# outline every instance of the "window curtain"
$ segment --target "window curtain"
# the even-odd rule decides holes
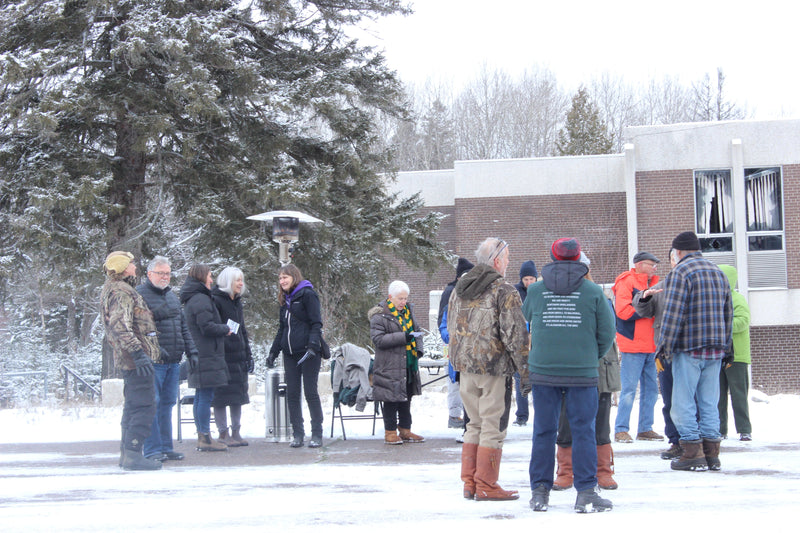
[[[782,211],[780,171],[777,167],[758,171],[746,176],[746,197],[747,227],[748,231],[777,231],[782,230]]]
[[[733,206],[730,171],[702,171],[695,174],[696,197],[696,217],[699,234],[733,233]]]

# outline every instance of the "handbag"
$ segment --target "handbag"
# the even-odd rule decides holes
[[[323,337],[320,337],[320,338],[321,357],[326,360],[331,358],[331,353],[330,348],[328,344]]]

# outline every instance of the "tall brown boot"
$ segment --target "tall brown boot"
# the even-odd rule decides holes
[[[464,483],[463,494],[465,499],[474,499],[476,490],[474,477],[476,472],[477,456],[478,444],[463,443],[462,448],[461,479]]]
[[[493,448],[478,446],[477,451],[476,471],[474,477],[476,485],[475,501],[492,501],[515,500],[519,498],[518,491],[507,491],[498,485],[499,471],[502,454],[502,450]]]
[[[572,452],[571,447],[562,447],[557,445],[557,452],[556,456],[557,460],[557,476],[553,484],[552,490],[558,491],[570,489],[573,485]]]
[[[614,461],[613,450],[610,443],[603,445],[597,446],[597,477],[598,485],[601,489],[608,490],[614,490],[618,488],[618,485],[612,476],[614,472]]]

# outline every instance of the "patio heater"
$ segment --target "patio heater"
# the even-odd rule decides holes
[[[271,211],[247,217],[250,220],[264,221],[272,223],[272,240],[279,244],[279,260],[282,266],[291,263],[291,251],[294,246],[299,240],[299,227],[301,222],[306,223],[321,223],[321,220],[309,215],[296,211]]]

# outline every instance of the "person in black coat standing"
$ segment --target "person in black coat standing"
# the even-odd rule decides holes
[[[153,314],[156,324],[160,349],[160,358],[154,362],[155,376],[155,398],[157,406],[150,436],[144,441],[143,456],[163,461],[168,460],[183,460],[184,454],[174,451],[172,437],[172,411],[177,401],[179,389],[179,364],[184,353],[189,357],[197,355],[197,350],[188,329],[179,298],[171,289],[169,285],[171,278],[171,266],[168,258],[156,255],[147,266],[147,280],[135,288],[142,296]]]
[[[224,338],[231,334],[231,329],[225,324],[221,323],[220,315],[211,297],[211,290],[213,279],[209,265],[197,264],[192,266],[180,294],[180,299],[183,304],[188,327],[197,348],[198,355],[189,357],[189,367],[188,386],[195,389],[195,396],[193,404],[195,424],[198,432],[197,451],[223,451],[228,449],[226,445],[212,439],[210,435],[210,425],[211,405],[215,388],[227,384],[230,378],[225,360]]]
[[[213,301],[220,315],[221,321],[230,325],[233,329],[233,333],[225,338],[225,359],[230,377],[228,384],[216,388],[212,404],[215,420],[219,433],[219,440],[230,447],[247,446],[248,442],[240,436],[242,405],[249,403],[248,388],[248,374],[254,371],[254,363],[244,320],[242,298],[246,290],[243,273],[238,267],[227,267],[219,274],[216,285],[211,290]],[[228,423],[226,407],[230,409],[230,433],[228,433]]]
[[[318,378],[321,362],[322,323],[319,299],[311,283],[304,279],[299,268],[292,264],[288,264],[281,267],[278,278],[279,287],[280,319],[279,329],[271,347],[267,363],[269,367],[273,367],[280,352],[282,352],[287,390],[287,401],[293,433],[293,440],[290,446],[294,448],[302,447],[304,443],[304,423],[301,406],[301,382],[310,413],[312,436],[308,447],[322,447],[322,430],[323,416],[318,389]]]

